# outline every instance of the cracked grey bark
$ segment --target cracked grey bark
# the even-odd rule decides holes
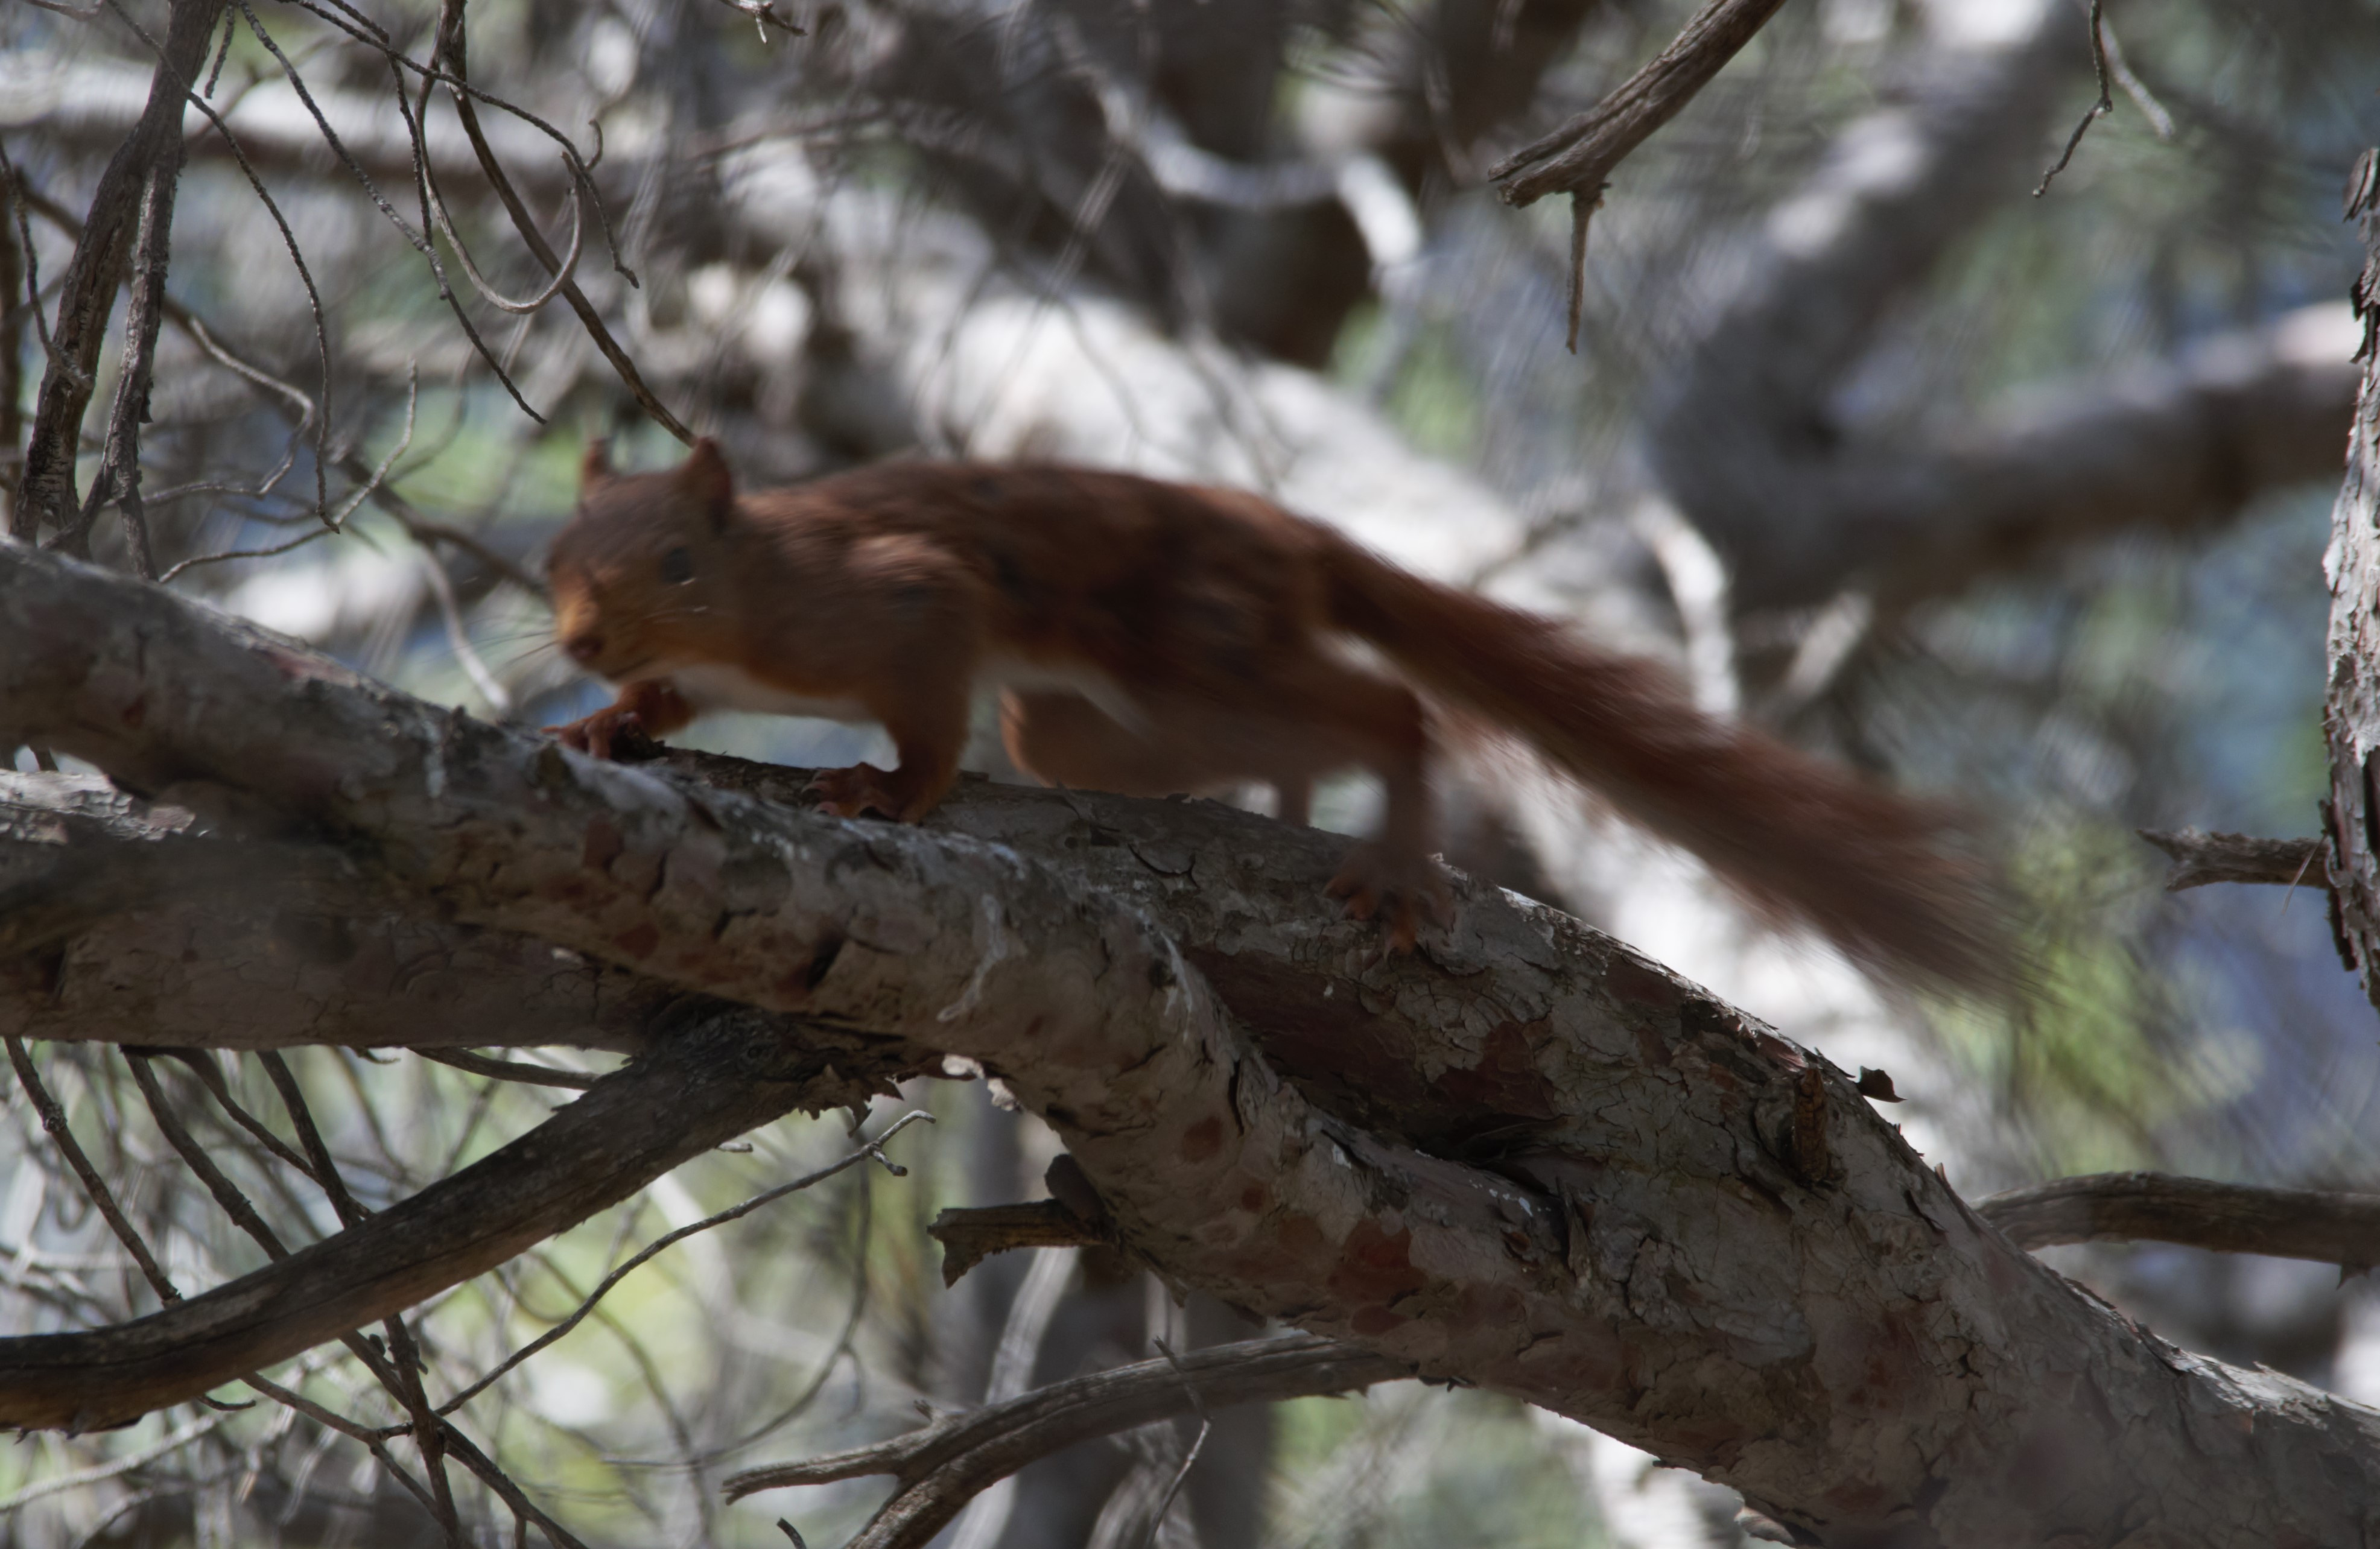
[[[2366,328],[2360,358],[2363,370],[2325,566],[2332,599],[2327,644],[2329,678],[2324,714],[2331,784],[2325,812],[2334,928],[2341,957],[2361,974],[2367,996],[2380,1008],[2380,790],[2374,783],[2375,760],[2380,760],[2380,351],[2373,348],[2374,306],[2380,301],[2380,202],[2375,202],[2375,178],[2380,154],[2368,151],[2359,162],[2347,198],[2347,215],[2360,221],[2368,260],[2356,285],[2357,310]]]
[[[2346,1543],[2380,1528],[2380,1416],[2272,1374],[2238,1372],[2165,1346],[2025,1256],[1973,1214],[1832,1070],[1741,1014],[1555,912],[1466,887],[1454,926],[1415,957],[1378,962],[1370,938],[1313,898],[1334,841],[1238,818],[1219,854],[1170,853],[1137,829],[1146,804],[1030,794],[1038,810],[1082,817],[1144,872],[1145,896],[1204,899],[1214,934],[1184,950],[1127,894],[1090,884],[1056,845],[825,818],[650,770],[592,763],[546,743],[443,714],[175,598],[66,561],[0,548],[0,740],[34,735],[200,813],[253,799],[458,920],[528,934],[699,992],[980,1059],[1062,1132],[1133,1247],[1170,1278],[1444,1376],[1487,1385],[1559,1410],[1736,1487],[1768,1515],[1831,1544]],[[1348,1087],[1438,1125],[1428,1149],[1324,1111],[1260,1049],[1326,1041]],[[0,1421],[7,1409],[20,1342],[0,1348]]]
[[[2333,477],[2354,387],[2342,332],[2313,309],[2168,360],[2034,392],[1913,446],[1904,430],[1878,436],[1836,421],[1828,406],[1902,301],[1958,244],[2038,175],[2049,120],[2089,61],[2088,34],[2073,6],[2035,0],[2034,23],[2007,42],[1936,49],[1905,99],[1850,127],[1819,169],[1773,212],[1743,271],[1748,277],[1660,394],[1645,429],[1663,487],[1729,561],[1739,610],[1811,606],[1854,587],[1888,606],[1965,587],[1981,573],[2021,565],[2058,548],[2130,526],[2185,531],[2228,518],[2265,488]]]
[[[140,803],[93,777],[0,773],[0,1036],[241,1049],[314,1046],[421,1048],[558,1045],[635,1052],[650,1045],[650,1026],[681,997],[667,986],[529,938],[440,920],[336,851],[293,841],[212,831],[188,812]]]

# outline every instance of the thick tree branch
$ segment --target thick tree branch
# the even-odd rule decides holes
[[[1333,843],[1273,829],[1187,883],[1162,878],[1196,856],[1140,855],[1148,892],[1238,893],[1196,952],[1223,997],[1132,902],[1000,846],[952,832],[844,822],[567,754],[546,743],[445,716],[178,599],[54,557],[0,549],[0,737],[34,735],[205,811],[210,792],[237,787],[384,870],[458,918],[528,932],[698,990],[979,1060],[1058,1128],[1130,1247],[1169,1277],[1438,1375],[1491,1386],[1561,1410],[1742,1489],[1770,1518],[1843,1541],[1961,1545],[2134,1535],[2340,1542],[2380,1487],[2380,1418],[2264,1374],[2240,1374],[2155,1343],[2032,1261],[1967,1210],[1839,1075],[1764,1028],[1558,914],[1475,888],[1421,954],[1383,963],[1370,937],[1316,902]],[[1242,1022],[1295,1045],[1338,1044],[1349,1083],[1426,1092],[1411,1107],[1446,1126],[1433,1155],[1322,1112],[1241,1036]],[[710,1111],[698,1106],[643,1116],[647,1134]],[[1121,803],[1111,845],[1135,841]]]
[[[1412,1374],[1401,1362],[1305,1334],[1285,1334],[1144,1361],[1056,1383],[965,1414],[946,1417],[884,1443],[795,1463],[757,1469],[731,1476],[722,1485],[730,1500],[771,1489],[889,1473],[899,1482],[894,1495],[845,1549],[911,1549],[924,1544],[983,1488],[1030,1462],[1079,1442],[1174,1418],[1196,1410],[1342,1392]]]
[[[2333,1263],[2358,1271],[2380,1263],[2380,1195],[2237,1185],[2154,1173],[2135,1172],[2069,1178],[1995,1195],[1976,1205],[1977,1212],[2025,1249],[2097,1240],[2158,1240],[2227,1253],[2246,1253]]]
[[[1815,605],[1848,585],[1866,590],[1887,608],[1968,587],[1977,578],[2125,528],[2196,532],[2235,515],[2263,491],[2336,476],[2358,372],[2350,358],[2356,336],[2343,307],[2308,307],[2262,329],[2220,337],[2180,358],[2028,393],[1962,431],[1933,442],[1825,446],[1776,435],[1773,422],[1745,421],[1755,432],[1721,453],[1700,429],[1671,420],[1661,432],[1678,454],[1664,471],[1733,566],[1735,605],[1744,609]],[[1714,455],[1693,472],[1683,461],[1689,442]]]
[[[2128,526],[2189,532],[2230,518],[2265,490],[2335,477],[2354,389],[2353,331],[2339,308],[2307,308],[2262,328],[2210,340],[2187,355],[2022,394],[1966,423],[1915,435],[1901,423],[1876,430],[1840,422],[1831,407],[1904,298],[2034,175],[2046,118],[2089,52],[2075,46],[2075,14],[2062,0],[2028,0],[2032,19],[1996,42],[1931,43],[1920,76],[1898,100],[1844,130],[1829,158],[1772,212],[1740,287],[1658,396],[1646,430],[1665,489],[1729,562],[1737,609],[1814,607],[1852,587],[1888,608],[1966,587],[1977,577]]]
[[[2359,222],[2368,255],[2353,294],[2364,336],[2357,357],[2362,369],[2347,450],[2345,478],[2334,505],[2332,539],[2324,562],[2331,591],[2325,723],[2330,779],[2325,809],[2334,930],[2342,958],[2360,971],[2366,995],[2380,1008],[2380,614],[2374,606],[2380,594],[2380,352],[2374,344],[2380,327],[2380,151],[2366,151],[2358,163],[2347,189],[2347,215]]]
[[[637,1052],[683,995],[672,987],[528,937],[442,920],[351,859],[317,843],[212,830],[180,809],[149,806],[88,777],[0,774],[0,1033],[21,1037],[250,1050],[302,1046],[455,1047],[559,1045]]]
[[[1742,271],[1746,277],[1658,394],[1647,422],[1649,450],[1667,491],[1730,561],[1741,608],[1819,602],[1849,584],[1879,585],[1859,572],[1893,566],[1892,583],[1905,588],[1925,578],[1929,553],[1904,563],[1900,547],[1938,523],[1938,479],[1965,470],[1892,454],[1907,442],[1905,429],[1885,448],[1868,449],[1833,422],[1828,405],[1904,296],[2032,174],[2046,118],[2082,54],[2071,47],[2071,11],[2063,0],[2022,0],[1995,15],[2017,25],[1979,40],[1945,6],[1913,55],[1914,72],[1889,103],[1843,130],[1828,158],[1774,212]],[[1893,525],[1894,503],[1914,493],[1925,501],[1926,514]],[[1858,496],[1853,516],[1837,507]],[[1935,575],[1936,587],[1966,575]]]

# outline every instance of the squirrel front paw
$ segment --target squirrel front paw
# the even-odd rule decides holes
[[[638,712],[613,705],[567,724],[543,727],[543,731],[557,737],[566,746],[601,759],[612,759],[621,751],[638,751],[652,744],[651,734]]]
[[[1381,844],[1366,841],[1352,846],[1327,889],[1330,896],[1344,901],[1346,915],[1361,922],[1379,917],[1386,927],[1388,949],[1399,954],[1414,950],[1421,924],[1448,925],[1451,916],[1451,890],[1439,866],[1427,855],[1395,853]]]

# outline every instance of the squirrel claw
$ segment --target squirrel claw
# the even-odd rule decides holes
[[[1360,844],[1352,849],[1327,889],[1329,895],[1344,901],[1346,915],[1360,922],[1382,917],[1390,952],[1408,953],[1415,949],[1418,929],[1424,922],[1444,926],[1451,917],[1451,893],[1444,878],[1428,858],[1394,856],[1373,844]]]

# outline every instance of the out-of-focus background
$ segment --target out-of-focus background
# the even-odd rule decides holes
[[[1256,486],[1428,574],[1483,587],[1678,664],[1706,704],[1964,807],[2025,892],[2048,995],[2021,1017],[1879,995],[1818,948],[1755,931],[1701,879],[1511,759],[1447,768],[1454,862],[1579,912],[1845,1063],[1890,1069],[1912,1139],[1970,1196],[2069,1172],[2145,1167],[2269,1183],[2372,1188],[2380,1173],[2380,1021],[2335,955],[2320,890],[2216,887],[2169,896],[2139,827],[2310,834],[2321,792],[2325,546],[2362,341],[2344,302],[2362,255],[2339,203],[2357,154],[2380,134],[2380,5],[2194,0],[2107,7],[2104,59],[2070,0],[1806,0],[1788,6],[1686,112],[1623,164],[1590,229],[1576,353],[1563,349],[1567,201],[1507,208],[1486,181],[1496,159],[1600,96],[1676,33],[1684,0],[490,0],[460,14],[486,142],[605,337],[549,290],[427,62],[441,12],[426,0],[250,0],[237,6],[191,125],[142,477],[147,526],[167,583],[475,716],[542,725],[603,702],[551,647],[537,578],[593,434],[632,466],[677,457],[606,352],[757,486],[915,454],[1057,457]],[[890,1143],[907,1177],[861,1167],[668,1252],[464,1411],[490,1449],[591,1543],[840,1543],[882,1493],[866,1481],[721,1507],[725,1471],[880,1437],[987,1393],[1251,1331],[1095,1253],[996,1259],[946,1290],[923,1225],[941,1207],[1036,1198],[1055,1141],[979,1083],[931,1083],[907,1097],[936,1116]],[[973,1549],[1735,1543],[1732,1499],[1504,1398],[1408,1385],[1220,1416],[1176,1511],[1154,1520],[1188,1437],[1166,1428],[1055,1458],[980,1500],[945,1541]],[[0,1534],[13,1544],[410,1544],[436,1531],[360,1446],[264,1405],[0,1448]],[[58,287],[94,182],[146,98],[163,0],[0,6],[0,143],[13,170],[0,237],[0,454],[13,492]],[[2152,1249],[2064,1251],[2058,1262],[2174,1341],[2380,1400],[2380,1295],[2326,1266]],[[844,1120],[783,1121],[447,1298],[421,1319],[433,1397],[457,1390],[558,1317],[639,1244],[850,1150]],[[563,1095],[421,1061],[309,1050],[292,1062],[368,1204],[399,1197],[531,1126]],[[152,1306],[13,1090],[0,1194],[0,1319],[12,1332],[109,1322]],[[211,1284],[258,1261],[162,1140],[114,1051],[46,1047],[41,1069],[183,1284]],[[803,765],[882,755],[872,730],[728,717],[683,741]],[[305,1234],[334,1224],[228,1127],[225,1164]],[[396,1412],[334,1352],[305,1379],[372,1423]],[[1371,794],[1355,781],[1325,792],[1325,824],[1360,827]],[[124,522],[97,510],[91,552],[129,569]],[[243,1061],[226,1079],[269,1109],[270,1085]],[[2043,186],[2104,84],[2109,106]]]

